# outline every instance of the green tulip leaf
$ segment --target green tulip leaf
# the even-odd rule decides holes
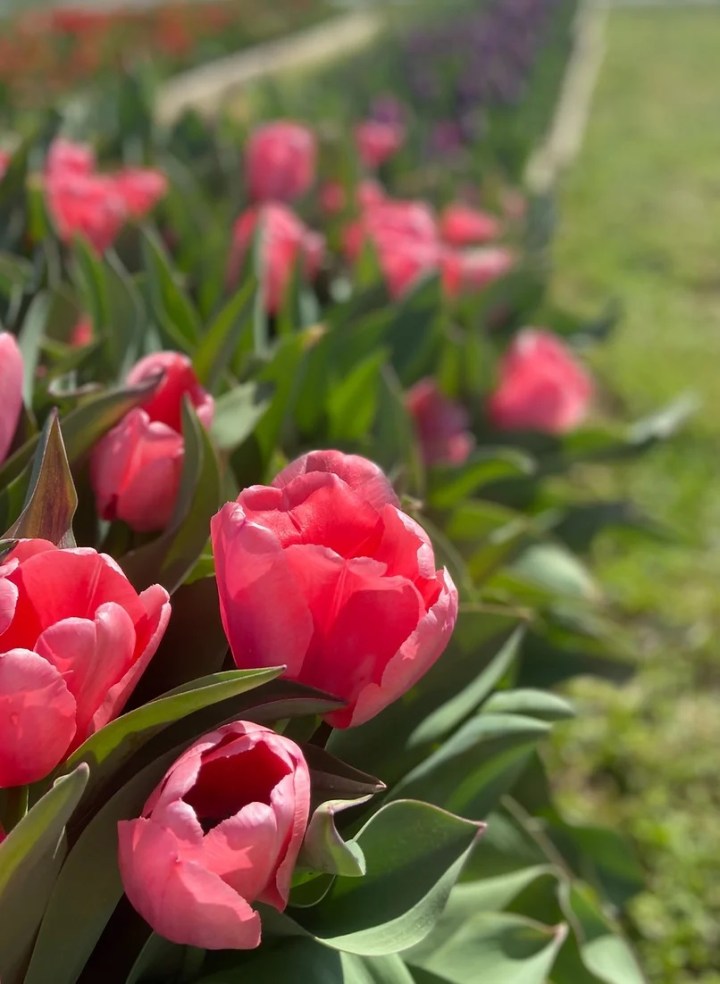
[[[549,927],[517,915],[501,913],[481,913],[454,926],[446,925],[440,938],[429,937],[425,946],[406,955],[406,960],[414,971],[416,967],[434,976],[426,979],[421,973],[416,979],[421,982],[429,980],[451,984],[477,984],[481,981],[498,982],[512,981],[512,984],[546,984],[561,945],[568,934],[565,924]]]
[[[337,877],[330,891],[316,907],[296,911],[304,929],[326,945],[339,950],[366,956],[378,956],[394,953],[416,944],[428,934],[437,922],[466,859],[483,828],[425,803],[404,800],[385,805],[364,826],[355,839],[365,857],[367,868],[364,878]]]
[[[198,984],[230,984],[234,981],[247,980],[257,984],[280,984],[288,979],[288,968],[292,968],[293,981],[306,981],[310,984],[413,984],[413,977],[399,956],[363,957],[354,954],[335,951],[327,948],[310,939],[292,939],[285,942],[281,948],[264,948],[256,953],[223,958],[224,969],[199,978]]]
[[[5,984],[20,984],[29,952],[66,853],[65,827],[80,801],[89,777],[89,768],[82,763],[70,774],[59,779],[16,825],[0,845],[0,973]]]

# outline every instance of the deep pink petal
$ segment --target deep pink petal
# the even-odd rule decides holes
[[[313,632],[312,619],[280,544],[272,532],[248,521],[241,506],[235,503],[228,503],[212,518],[211,529],[222,620],[237,666],[245,668],[286,664],[290,676],[298,676]]]
[[[122,607],[114,603],[106,603],[98,608],[94,620],[75,618],[64,619],[47,628],[40,636],[35,650],[61,673],[77,704],[77,723],[76,744],[81,743],[93,730],[92,721],[108,692],[124,675],[132,664],[136,641],[133,621]]]
[[[292,546],[285,551],[312,613],[315,630],[300,678],[305,683],[328,691],[352,704],[361,690],[373,680],[380,680],[385,666],[415,629],[426,610],[414,584],[402,577],[386,578],[384,565],[369,558],[341,559],[325,548],[306,546]]]
[[[274,479],[272,485],[279,488],[285,487],[300,475],[315,472],[329,473],[336,475],[355,492],[358,497],[379,510],[385,504],[399,505],[399,501],[386,475],[378,465],[364,457],[333,450],[319,450],[310,452],[296,459],[285,467]]]
[[[65,756],[75,733],[75,701],[58,671],[35,653],[22,649],[13,649],[0,654],[0,788],[15,786],[37,781],[47,775]]]
[[[457,617],[458,605],[457,591],[448,572],[444,570],[438,575],[441,585],[440,595],[436,603],[420,621],[412,634],[400,647],[395,657],[388,662],[381,680],[370,684],[361,691],[353,708],[328,715],[327,720],[335,727],[346,727],[359,725],[373,717],[413,686],[430,668],[445,650],[453,631]]]

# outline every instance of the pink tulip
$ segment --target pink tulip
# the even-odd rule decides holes
[[[586,418],[593,392],[592,380],[559,339],[546,330],[526,329],[519,333],[501,363],[497,389],[490,397],[488,407],[490,417],[495,426],[502,430],[517,429],[528,429],[554,433],[568,432],[578,426]]]
[[[469,421],[467,412],[461,405],[445,396],[432,378],[426,378],[421,380],[407,392],[406,402],[418,435],[424,461],[429,465],[444,463],[459,465],[466,461],[474,445],[474,438],[468,430]]]
[[[21,540],[0,566],[0,788],[26,784],[43,778],[83,741],[118,715],[158,646],[169,620],[170,608],[167,591],[157,584],[138,595],[113,559],[88,548],[60,549],[45,540]]]
[[[366,209],[378,204],[386,199],[386,195],[385,190],[379,181],[370,178],[366,178],[359,183],[357,191],[357,202],[361,209]]]
[[[70,335],[69,344],[74,347],[82,347],[89,344],[93,338],[93,327],[91,319],[87,316],[82,316],[73,327]]]
[[[328,216],[333,216],[342,212],[346,206],[346,197],[345,189],[342,183],[338,181],[328,181],[321,186],[319,193],[319,198],[320,206],[324,214]]]
[[[0,183],[5,175],[10,164],[11,160],[11,155],[8,151],[0,150]]]
[[[375,169],[397,153],[404,143],[405,137],[405,126],[399,122],[381,122],[374,120],[367,120],[357,126],[355,132],[356,141],[361,160],[367,167]]]
[[[124,203],[128,215],[135,219],[140,219],[146,216],[166,194],[168,189],[168,182],[166,176],[160,171],[155,169],[127,168],[113,175],[115,190]]]
[[[442,260],[442,274],[444,291],[449,298],[469,294],[476,293],[507,274],[512,270],[516,262],[515,254],[511,250],[504,247],[483,247],[470,250],[445,250]]]
[[[48,175],[45,184],[48,207],[60,239],[68,243],[77,235],[83,235],[97,251],[102,253],[112,245],[126,220],[127,210],[123,198],[119,195],[112,178],[100,175],[53,170]]]
[[[324,238],[304,225],[291,209],[279,204],[267,204],[249,209],[240,216],[233,229],[233,241],[227,279],[231,285],[237,281],[242,264],[255,236],[259,225],[261,230],[260,261],[265,277],[265,302],[269,313],[277,313],[282,306],[296,262],[300,262],[302,272],[307,279],[315,278],[324,258],[325,247]]]
[[[438,267],[442,254],[435,218],[430,208],[423,202],[383,199],[365,207],[361,219],[346,228],[344,238],[345,255],[352,261],[357,260],[366,241],[371,241],[377,251],[384,278],[393,297],[400,297],[415,285],[422,276],[434,272]]]
[[[95,155],[93,150],[89,145],[70,141],[61,137],[54,139],[49,149],[46,164],[46,176],[63,174],[91,175],[95,170]]]
[[[23,366],[22,356],[14,336],[6,332],[0,332],[0,463],[4,460],[10,448],[16,431],[22,408]]]
[[[314,183],[317,151],[314,135],[308,128],[290,121],[276,121],[259,127],[252,134],[247,145],[246,166],[250,198],[256,202],[291,202],[303,196]]]
[[[271,486],[254,486],[243,491],[236,502],[226,504],[212,520],[211,527],[222,618],[236,664],[242,668],[287,664],[287,677],[326,691],[345,701],[346,707],[327,716],[335,728],[362,724],[406,692],[428,670],[445,649],[457,617],[457,593],[447,570],[436,571],[432,545],[422,528],[398,508],[397,498],[380,470],[368,460],[334,451],[307,454],[279,474]]]
[[[310,803],[310,773],[297,744],[257,724],[238,721],[224,726],[202,738],[176,761],[147,802],[140,818],[119,823],[119,866],[128,900],[156,932],[172,942],[210,949],[250,949],[260,945],[261,919],[250,903],[262,902],[282,911],[287,903],[293,871],[307,826]]]
[[[461,203],[455,203],[446,207],[440,219],[440,235],[446,244],[453,247],[463,247],[490,241],[497,238],[501,231],[501,225],[498,219],[487,213],[470,207]]]
[[[127,379],[128,385],[137,385],[162,372],[162,379],[155,391],[138,407],[132,410],[98,442],[91,455],[91,479],[99,514],[107,520],[121,519],[138,532],[151,532],[167,526],[177,499],[184,458],[184,442],[182,434],[182,403],[185,396],[189,398],[203,426],[210,427],[214,411],[214,401],[199,383],[189,358],[176,352],[159,352],[145,357],[130,372]]]

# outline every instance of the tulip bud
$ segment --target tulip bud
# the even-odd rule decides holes
[[[224,726],[200,739],[175,762],[145,805],[141,818],[118,824],[120,872],[129,901],[157,933],[176,943],[211,949],[249,949],[259,946],[261,935],[260,917],[250,904],[259,901],[282,911],[287,903],[294,868],[308,822],[310,799],[310,779],[307,765],[297,744],[257,724],[238,721]]]
[[[359,154],[362,161],[368,168],[375,169],[399,151],[405,141],[405,128],[403,124],[398,122],[382,122],[374,120],[367,120],[356,127],[355,136]]]
[[[308,128],[290,121],[276,121],[257,128],[250,137],[247,148],[246,167],[250,198],[256,202],[292,202],[306,193],[314,182],[316,161],[316,145],[314,136]]]
[[[241,265],[259,226],[261,230],[260,261],[265,279],[265,302],[268,311],[273,314],[280,310],[296,263],[300,263],[301,272],[309,279],[315,277],[322,263],[325,249],[324,237],[306,227],[291,209],[279,204],[268,204],[252,208],[242,214],[234,225],[232,250],[228,271],[229,284],[235,283],[239,275]]]
[[[429,465],[443,463],[460,465],[468,458],[474,443],[473,435],[468,431],[468,414],[461,405],[445,396],[431,377],[421,380],[407,392],[406,405],[412,417],[417,432],[424,461]]]
[[[202,424],[209,428],[213,418],[214,401],[200,384],[188,357],[174,352],[159,352],[142,359],[127,376],[128,385],[137,385],[159,373],[164,374],[154,392],[138,407],[132,410],[98,442],[91,455],[91,480],[99,513],[106,520],[120,519],[137,531],[148,532],[164,528],[169,521],[178,495],[184,456],[184,442],[182,434],[182,401],[188,396]]]

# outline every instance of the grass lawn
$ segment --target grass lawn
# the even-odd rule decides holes
[[[631,933],[637,933],[649,978],[663,984],[720,981],[720,8],[616,10],[608,17],[607,50],[584,147],[560,193],[555,289],[557,301],[590,312],[611,295],[620,299],[626,314],[612,342],[597,355],[596,370],[617,395],[624,415],[642,415],[685,389],[695,390],[703,406],[683,435],[641,461],[624,466],[587,469],[578,480],[633,499],[681,531],[685,542],[669,547],[607,539],[597,546],[596,561],[609,593],[633,614],[637,626],[638,672],[636,680],[620,691],[592,683],[577,687],[580,720],[569,726],[554,753],[565,805],[574,815],[610,821],[636,838],[648,875],[648,891],[633,904]]]

